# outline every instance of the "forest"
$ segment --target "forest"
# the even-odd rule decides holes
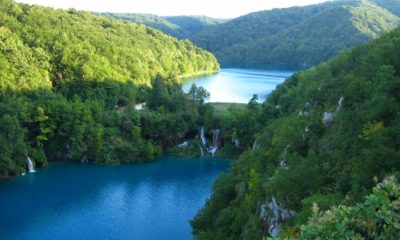
[[[150,27],[130,22],[131,16],[116,16],[126,21],[72,9],[61,10],[15,3],[10,0],[2,0],[0,7],[0,178],[19,175],[27,171],[27,157],[31,158],[36,167],[46,167],[50,161],[61,160],[113,164],[150,161],[163,154],[201,156],[199,133],[203,127],[208,138],[216,128],[222,132],[219,156],[234,159],[229,171],[221,175],[214,184],[212,196],[191,222],[196,239],[307,239],[400,239],[400,185],[396,179],[400,179],[400,28],[395,28],[400,10],[395,0],[369,1],[340,1],[301,8],[279,9],[251,14],[227,22],[198,17],[202,23],[191,29],[193,18],[169,18],[169,23],[185,27],[187,33],[199,32],[197,43],[215,53],[226,63],[284,67],[307,67],[326,60],[344,49],[356,46],[319,65],[297,73],[282,84],[261,104],[255,94],[246,105],[231,105],[225,108],[205,102],[210,95],[204,88],[193,85],[188,93],[181,91],[184,77],[219,71],[219,63],[212,54],[196,46],[188,40],[179,40]],[[214,35],[222,40],[211,47],[206,41],[213,40]],[[176,148],[186,140],[188,148]],[[270,24],[262,31],[255,29],[264,26],[262,22]],[[247,55],[247,47],[251,48],[254,56]],[[199,37],[207,32],[209,39]],[[310,40],[326,36],[322,41]],[[234,55],[246,56],[245,61]],[[292,48],[296,57],[288,54]],[[239,26],[235,31],[228,26]]]
[[[49,160],[78,160],[102,163],[134,162],[151,160],[161,154],[162,149],[177,140],[176,134],[198,128],[199,113],[202,104],[195,103],[189,108],[189,96],[183,93],[181,89],[182,77],[218,71],[219,65],[213,55],[195,46],[188,40],[178,40],[146,26],[121,21],[106,17],[96,17],[89,13],[72,10],[55,10],[50,8],[20,4],[7,0],[0,2],[0,173],[1,177],[17,175],[26,171],[27,157],[32,158],[37,167],[46,166]],[[141,112],[135,109],[135,104],[144,102],[149,106]],[[167,144],[164,139],[171,139]]]
[[[178,38],[187,38],[197,45],[213,53],[224,68],[233,67],[281,69],[287,69],[291,70],[306,69],[328,60],[342,51],[376,38],[381,34],[395,28],[400,22],[400,0],[338,0],[302,7],[295,7],[269,10],[251,13],[232,19],[214,19],[202,17],[190,16],[164,17],[152,15],[128,14],[104,14],[114,17],[151,26]]]
[[[278,87],[261,106],[260,114],[256,120],[263,129],[256,133],[253,148],[244,152],[233,164],[229,172],[220,176],[213,186],[213,195],[191,223],[197,239],[261,239],[267,235],[288,239],[399,239],[399,185],[395,179],[400,177],[399,126],[400,90],[400,27],[369,43],[354,48],[350,51],[343,52],[333,59],[316,67],[296,74]]]
[[[352,1],[336,1],[303,7],[296,7],[285,9],[278,9],[253,13],[234,19],[223,24],[210,27],[191,38],[194,43],[214,53],[223,67],[245,67],[268,68],[297,69],[305,69],[316,65],[333,57],[341,51],[366,42],[389,30],[393,29],[400,21],[396,7],[400,3],[396,0],[389,0],[384,3],[379,1],[365,0],[356,0]],[[222,33],[225,38],[219,38]]]
[[[127,13],[93,13],[96,15],[113,17],[114,18],[145,25],[159,30],[167,34],[180,39],[191,39],[191,37],[208,28],[208,27],[223,23],[227,21],[227,19],[222,19],[212,18],[204,16],[170,16],[165,17],[149,14]]]

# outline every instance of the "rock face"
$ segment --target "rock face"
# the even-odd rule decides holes
[[[338,112],[342,110],[344,102],[344,97],[340,97],[340,98],[337,105],[336,111],[332,112],[324,112],[324,113],[323,117],[322,122],[326,125],[331,123]]]
[[[267,199],[265,203],[261,205],[260,214],[260,218],[268,227],[268,235],[273,237],[277,237],[279,233],[281,227],[281,223],[289,219],[295,215],[295,212],[290,210],[286,209],[277,202],[273,196],[270,202]]]
[[[323,118],[322,120],[325,125],[329,124],[333,121],[335,114],[335,112],[324,112]]]

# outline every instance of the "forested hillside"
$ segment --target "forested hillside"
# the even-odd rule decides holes
[[[193,101],[189,109],[189,97],[182,92],[180,85],[180,77],[217,71],[219,67],[214,55],[194,46],[189,40],[179,41],[154,29],[105,17],[95,17],[89,13],[72,10],[56,10],[49,8],[17,4],[8,0],[0,2],[0,177],[18,174],[25,171],[28,156],[32,158],[37,166],[45,166],[48,159],[67,159],[102,162],[129,162],[150,160],[161,153],[161,148],[177,140],[176,134],[198,128],[196,122],[201,105]],[[145,102],[149,105],[143,113],[135,110],[136,102]],[[168,138],[171,142],[164,142]],[[153,134],[154,129],[159,130]]]
[[[194,233],[198,239],[260,239],[267,235],[305,239],[399,239],[398,215],[399,211],[399,187],[395,180],[387,180],[374,190],[374,194],[365,199],[375,185],[386,177],[392,175],[400,178],[400,113],[400,27],[392,31],[366,45],[359,46],[348,52],[343,53],[328,62],[295,75],[287,80],[277,88],[262,106],[262,111],[257,121],[264,128],[258,132],[252,149],[244,153],[232,166],[231,171],[220,176],[214,185],[212,197],[192,222]],[[324,211],[335,205],[340,207],[324,214],[317,210]],[[311,218],[308,226],[299,228]]]
[[[149,26],[157,29],[165,33],[180,39],[190,38],[194,35],[206,29],[207,27],[216,25],[224,22],[227,20],[207,17],[205,16],[175,16],[165,17],[149,14],[122,13],[95,13],[96,15],[100,15],[113,17],[117,19],[121,19],[132,22]]]
[[[341,51],[374,38],[384,32],[394,28],[400,21],[399,16],[399,4],[398,0],[375,1],[361,0],[351,0],[347,1],[336,1],[303,7],[297,7],[252,13],[209,28],[190,38],[197,45],[213,52],[224,67],[238,67],[297,68],[307,68],[327,60]]]

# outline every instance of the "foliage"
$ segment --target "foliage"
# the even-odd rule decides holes
[[[194,35],[208,28],[208,27],[220,24],[226,21],[225,19],[220,19],[212,18],[204,16],[177,16],[163,17],[155,15],[149,14],[122,13],[95,13],[96,15],[100,15],[107,16],[132,22],[145,25],[150,27],[155,28],[167,34],[175,37],[181,39],[190,38]]]
[[[190,38],[196,44],[214,53],[224,67],[259,67],[295,69],[310,67],[325,61],[334,56],[339,52],[374,38],[384,32],[394,28],[400,22],[397,11],[389,12],[396,7],[396,3],[388,4],[382,4],[377,1],[373,2],[364,0],[352,0],[350,1],[337,1],[303,7],[297,7],[257,12],[242,16],[218,25],[209,27]],[[395,0],[387,0],[394,2]]]
[[[200,102],[196,108],[190,108],[189,96],[181,90],[181,77],[190,75],[216,71],[219,67],[214,57],[209,53],[196,47],[188,40],[180,41],[148,27],[104,17],[96,17],[88,13],[71,10],[56,10],[49,8],[19,4],[6,0],[0,3],[0,114],[0,177],[16,175],[26,171],[27,157],[31,158],[37,167],[46,166],[48,160],[78,160],[102,163],[122,163],[148,161],[160,155],[164,149],[179,142],[190,131],[197,129],[199,111],[204,101]],[[147,102],[147,108],[141,111],[135,110],[135,104]]]
[[[394,179],[388,178],[382,183],[377,185],[373,190],[372,194],[366,197],[365,201],[354,206],[341,205],[337,208],[335,208],[324,213],[319,212],[317,207],[314,207],[314,215],[310,219],[308,224],[302,227],[299,235],[299,239],[322,239],[326,238],[333,239],[398,239],[400,236],[400,185]]]
[[[158,75],[165,77],[174,76],[178,77],[216,71],[219,67],[215,59],[211,54],[196,47],[189,41],[179,41],[154,29],[105,17],[95,17],[89,13],[76,11],[56,10],[49,8],[19,4],[6,0],[1,3],[0,12],[2,51],[2,66],[9,70],[10,75],[2,79],[2,84],[8,86],[26,79],[37,85],[45,87],[51,85],[58,88],[67,83],[79,81],[93,81],[102,82],[109,80],[125,83],[131,82],[137,85],[150,85],[150,81]],[[12,79],[13,74],[25,77],[17,80]],[[22,66],[17,69],[9,69],[15,66]],[[17,88],[21,90],[22,81]],[[32,90],[32,86],[27,86],[28,90]]]
[[[277,87],[262,106],[256,120],[262,128],[254,131],[256,139],[253,150],[246,151],[232,166],[230,172],[220,177],[214,185],[212,197],[191,223],[197,239],[256,239],[268,235],[269,223],[261,217],[263,208],[273,196],[282,208],[295,211],[296,215],[290,220],[282,223],[282,236],[295,236],[311,215],[310,206],[316,201],[323,211],[344,201],[348,205],[353,205],[363,200],[368,195],[375,184],[374,178],[380,181],[388,175],[398,175],[400,168],[399,160],[400,156],[398,136],[400,135],[399,120],[400,99],[399,95],[400,83],[400,62],[398,58],[400,51],[400,27],[370,43],[340,54],[335,58],[314,68],[296,74]],[[329,121],[324,120],[325,115],[332,116]],[[317,234],[324,234],[321,229]]]

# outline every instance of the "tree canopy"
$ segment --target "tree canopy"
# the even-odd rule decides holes
[[[387,229],[382,229],[383,224],[371,222],[370,229],[361,227],[362,222],[355,220],[354,225],[343,227],[337,219],[357,218],[369,212],[358,205],[371,191],[375,184],[389,175],[400,176],[399,116],[400,100],[399,94],[400,84],[400,27],[369,43],[340,54],[333,59],[314,68],[296,74],[277,87],[262,106],[261,112],[255,121],[262,129],[256,131],[253,149],[245,152],[232,166],[230,172],[222,175],[214,184],[212,197],[192,222],[193,229],[197,239],[260,239],[270,234],[271,224],[268,219],[274,218],[274,213],[269,206],[279,206],[277,221],[280,225],[282,237],[310,239],[318,239],[326,233],[345,238],[350,231],[365,231],[353,236],[370,236],[375,239],[373,229],[379,230],[381,239],[394,231],[398,231],[398,223],[389,222],[394,215],[388,215]],[[324,217],[315,224],[302,228],[311,216],[313,203],[317,204],[322,212],[340,204],[351,206],[349,210],[343,208]],[[380,203],[371,202],[374,198],[365,203],[366,208],[380,204],[384,209],[387,203],[383,198]]]
[[[202,106],[202,102],[196,109],[189,109],[189,98],[181,89],[182,77],[213,72],[219,70],[219,65],[213,55],[195,46],[188,40],[181,41],[148,27],[107,17],[96,17],[89,13],[73,10],[57,10],[50,8],[15,3],[9,0],[5,0],[0,3],[0,171],[0,177],[16,175],[25,172],[29,156],[37,166],[46,166],[48,160],[78,160],[105,163],[134,162],[151,160],[160,155],[163,149],[178,142],[187,132],[197,128],[198,111]],[[148,107],[141,111],[135,109],[135,104],[146,102]]]

